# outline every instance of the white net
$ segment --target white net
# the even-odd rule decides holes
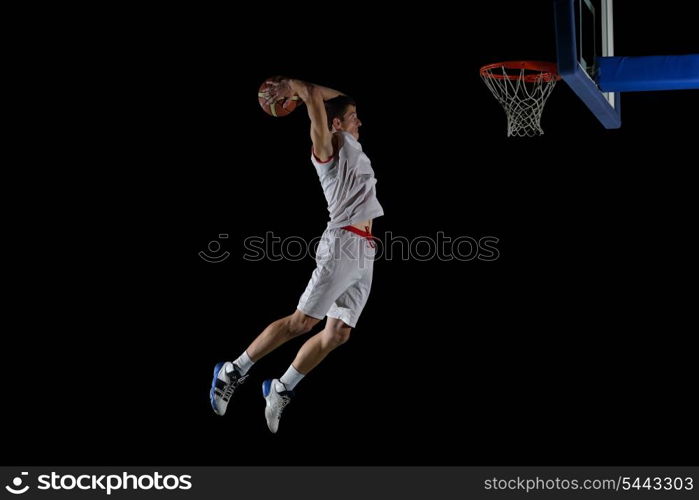
[[[485,83],[503,107],[507,116],[507,136],[529,137],[544,134],[540,124],[543,108],[557,81],[557,75],[545,72],[521,68],[513,68],[502,65],[492,65],[481,70],[481,77]]]

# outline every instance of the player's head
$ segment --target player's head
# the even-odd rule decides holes
[[[362,124],[357,115],[356,104],[354,100],[348,96],[341,95],[325,102],[326,114],[327,114],[328,126],[331,131],[336,131],[341,130],[350,133],[355,139],[359,139],[359,128]]]

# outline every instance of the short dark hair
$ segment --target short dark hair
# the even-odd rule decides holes
[[[332,131],[333,121],[334,118],[339,118],[341,121],[349,106],[356,106],[356,102],[350,97],[345,95],[341,95],[324,102],[327,116],[328,129]]]

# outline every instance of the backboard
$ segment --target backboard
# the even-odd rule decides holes
[[[562,78],[607,129],[612,129],[621,127],[619,92],[603,92],[597,84],[598,58],[614,56],[613,0],[554,0],[558,72]]]

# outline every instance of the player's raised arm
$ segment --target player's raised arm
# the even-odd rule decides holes
[[[304,81],[287,78],[283,78],[275,82],[270,82],[267,101],[269,103],[279,101],[297,95],[306,104],[311,124],[310,133],[314,153],[319,160],[324,161],[328,159],[333,155],[332,134],[328,127],[327,118],[324,102],[333,98],[344,94],[338,91]]]

